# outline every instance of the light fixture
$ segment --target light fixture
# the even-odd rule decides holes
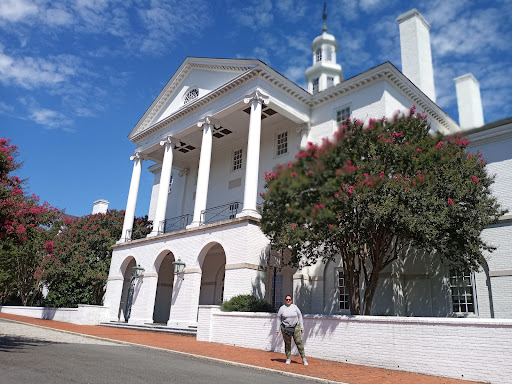
[[[182,274],[184,269],[186,265],[180,258],[176,261],[175,261],[172,263],[174,267],[174,274],[177,275]]]
[[[132,278],[136,279],[137,278],[141,277],[143,273],[145,270],[143,267],[138,264],[137,265],[133,267],[132,272]]]

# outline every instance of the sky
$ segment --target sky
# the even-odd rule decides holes
[[[322,32],[322,0],[0,0],[0,137],[10,138],[20,148],[17,160],[24,163],[17,175],[27,180],[26,190],[69,214],[79,216],[90,214],[97,198],[110,201],[109,208],[125,209],[133,165],[129,158],[136,148],[126,137],[187,56],[200,57],[259,59],[299,85],[305,87],[304,72],[312,63],[311,41]],[[327,31],[335,36],[339,45],[337,58],[347,79],[387,61],[401,69],[399,34],[397,16],[416,7],[431,25],[430,33],[438,105],[457,122],[458,116],[453,78],[472,72],[480,83],[485,123],[512,117],[512,0],[417,0],[327,0]],[[140,185],[136,216],[142,216],[148,213],[153,174],[144,169]]]

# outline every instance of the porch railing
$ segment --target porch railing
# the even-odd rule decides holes
[[[193,215],[191,214],[186,214],[184,215],[164,220],[159,223],[158,234],[162,234],[176,231],[180,230],[185,229],[187,225],[191,223]]]
[[[218,221],[231,219],[235,218],[237,214],[242,206],[241,202],[233,202],[219,206],[210,208],[205,210],[201,211],[201,215],[200,222],[201,225],[216,222]]]

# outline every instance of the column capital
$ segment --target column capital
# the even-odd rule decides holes
[[[136,151],[133,155],[130,156],[130,160],[134,161],[133,160],[137,159],[141,161],[145,160],[145,155],[141,152],[140,151]]]
[[[246,95],[244,99],[244,103],[247,104],[254,101],[259,103],[262,104],[268,105],[269,103],[269,96],[265,94],[258,89],[256,89],[250,94]]]
[[[166,136],[160,143],[161,146],[175,144],[179,141],[170,135],[168,136]]]
[[[199,121],[197,124],[198,127],[208,126],[213,127],[213,126],[217,128],[221,126],[220,122],[211,116],[206,116],[200,120]]]
[[[307,131],[306,132],[310,130],[310,124],[309,122],[297,126],[296,128],[296,132],[298,133],[302,133],[303,131]]]

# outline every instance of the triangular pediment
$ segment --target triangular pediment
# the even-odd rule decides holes
[[[179,110],[185,107],[191,102],[204,97],[214,90],[231,81],[246,72],[258,66],[261,62],[257,60],[235,59],[195,58],[188,57],[181,65],[139,121],[127,138],[131,138],[145,131],[145,130]]]

